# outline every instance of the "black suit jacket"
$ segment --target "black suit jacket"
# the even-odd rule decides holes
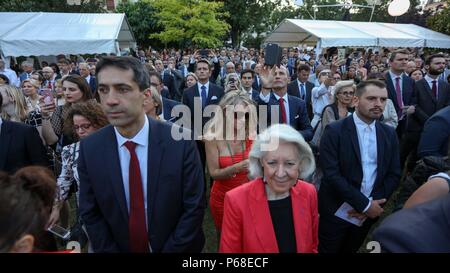
[[[90,78],[89,85],[91,89],[92,94],[95,94],[97,89],[95,88],[97,88],[97,84],[96,77],[95,77],[91,75]]]
[[[319,191],[319,212],[322,217],[326,215],[334,217],[334,213],[344,202],[348,202],[353,208],[359,212],[363,211],[369,203],[369,199],[360,191],[363,174],[359,144],[356,128],[353,117],[353,115],[327,125],[321,138],[319,163],[324,174]],[[376,121],[377,149],[377,175],[371,196],[375,200],[384,198],[388,199],[397,187],[400,177],[399,147],[396,133],[393,128]]]
[[[304,138],[307,142],[311,140],[313,136],[313,128],[311,127],[306,108],[305,102],[297,97],[288,95],[289,113],[289,125],[301,133]],[[260,105],[267,105],[267,126],[270,126],[272,124],[271,109],[272,106],[279,110],[279,102],[276,98],[272,92],[268,103],[266,103],[259,98],[257,103]],[[280,113],[278,122],[272,122],[275,123],[282,123],[282,117]],[[258,114],[261,116],[261,113]]]
[[[415,83],[413,79],[412,79],[408,76],[404,74],[402,76],[402,92],[403,104],[404,106],[408,106],[413,104],[412,98],[413,96],[413,92]],[[385,81],[388,93],[388,98],[392,100],[393,103],[397,113],[398,113],[399,109],[399,104],[397,100],[397,94],[389,72],[388,71],[385,75]]]
[[[305,84],[305,98],[304,100],[307,106],[307,110],[309,119],[312,120],[313,116],[312,103],[312,89],[316,86],[312,83],[308,81]],[[301,98],[300,96],[300,92],[297,79],[288,84],[287,89],[288,94],[292,96],[297,96],[295,97]]]
[[[181,103],[177,101],[172,100],[162,97],[163,106],[163,110],[164,118],[166,121],[174,122],[179,118],[171,115],[172,109],[177,105],[181,105]]]
[[[443,157],[448,155],[448,151],[450,136],[450,106],[447,106],[439,111],[429,118],[425,124],[424,128],[419,144],[417,152],[420,158],[427,156],[439,156]]]
[[[194,98],[199,98],[199,83],[187,89],[183,93],[183,98],[182,103],[186,105],[189,109],[191,113],[191,125],[190,129],[194,129],[195,133],[200,133],[195,130],[194,117]],[[217,105],[224,94],[224,91],[222,87],[216,85],[209,81],[209,87],[207,101],[205,107],[209,105]],[[206,123],[210,118],[206,117],[201,118],[202,122],[202,129]],[[201,104],[199,104],[200,110],[201,108]]]
[[[444,197],[433,200],[407,209],[403,209],[387,217],[373,233],[373,239],[379,242],[383,252],[400,253],[450,253],[450,234],[449,230],[450,226],[450,193]]]
[[[194,141],[186,140],[175,141],[171,136],[171,124],[149,118],[148,172],[147,177],[147,202],[148,236],[153,252],[200,252],[204,244],[204,237],[202,229],[202,223],[205,209],[203,171],[198,152]],[[78,171],[80,179],[80,214],[89,234],[90,241],[95,252],[129,252],[129,233],[128,222],[129,216],[124,191],[116,137],[114,127],[110,125],[97,131],[81,141],[78,163]]]
[[[48,166],[49,164],[44,146],[38,132],[34,127],[20,123],[7,121],[3,120],[0,131],[0,170],[13,174],[17,170],[23,167],[31,165],[37,165]]]
[[[420,79],[422,80],[417,81],[415,85],[413,97],[413,104],[416,105],[415,113],[409,116],[408,120],[407,131],[414,132],[421,132],[425,123],[429,117],[433,115],[434,113],[450,104],[450,85],[444,81],[438,81],[438,99],[436,100],[432,95],[430,87],[425,79]]]

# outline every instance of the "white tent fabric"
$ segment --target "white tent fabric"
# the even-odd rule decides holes
[[[297,46],[300,44],[314,44],[319,43],[320,47],[361,46],[367,47],[371,46],[382,47],[421,47],[450,48],[450,36],[445,35],[413,24],[397,24],[369,22],[334,21],[316,20],[285,19],[265,40],[266,43],[277,43],[284,47]]]
[[[106,53],[114,53],[120,55],[120,47],[125,48],[131,48],[135,47],[135,40],[127,20],[125,14],[59,13],[49,13],[39,12],[33,13],[11,12],[0,12],[0,49],[3,53],[3,56],[28,56],[32,55],[41,56],[64,54],[83,54]]]

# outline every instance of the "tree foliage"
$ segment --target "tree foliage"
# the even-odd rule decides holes
[[[137,42],[141,47],[145,47],[152,46],[158,48],[162,46],[162,43],[157,39],[151,39],[150,36],[151,34],[160,32],[162,29],[162,27],[158,25],[158,21],[155,15],[158,11],[152,4],[151,2],[145,1],[139,1],[135,3],[127,2],[123,2],[116,7],[116,12],[121,13],[125,13],[134,35]]]
[[[428,18],[427,22],[427,26],[428,26],[433,30],[449,35],[450,35],[450,0],[447,0],[447,7],[444,8],[440,11],[433,15]]]
[[[217,2],[210,2],[203,0],[169,0],[163,1],[153,0],[149,0],[158,11],[155,15],[159,23],[163,30],[158,33],[151,34],[149,37],[159,39],[163,44],[177,43],[179,47],[193,46],[200,48],[210,48],[219,46],[223,44],[223,39],[226,35],[229,29],[229,25],[224,20],[226,14],[220,11],[222,4]]]
[[[80,5],[76,5],[68,4],[67,1],[59,0],[41,0],[37,1],[33,0],[0,0],[0,11],[7,12],[56,12],[79,13],[101,13],[106,12],[103,0],[80,0]]]

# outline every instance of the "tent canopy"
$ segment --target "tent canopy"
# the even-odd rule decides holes
[[[80,54],[111,53],[120,54],[120,48],[135,48],[135,40],[127,20],[125,14],[60,13],[30,12],[0,12],[0,48],[4,56],[28,56],[32,55],[41,56],[64,54]]]
[[[298,46],[300,44],[307,44],[311,45],[320,42],[320,47],[329,47],[360,46],[367,47],[371,46],[388,47],[419,47],[450,48],[450,36],[445,35],[413,24],[395,24],[389,23],[367,22],[336,21],[314,20],[285,19],[265,40],[266,43],[277,43],[284,47]]]

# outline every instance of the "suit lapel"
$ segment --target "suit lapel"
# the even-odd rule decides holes
[[[432,91],[428,83],[425,79],[422,79],[422,84],[426,94],[427,94],[434,104],[438,103],[437,102],[436,100],[432,95]]]
[[[120,161],[118,153],[118,146],[114,128],[115,127],[111,126],[109,127],[110,133],[106,135],[108,139],[104,143],[111,143],[112,147],[105,145],[103,150],[105,155],[104,159],[108,161],[106,165],[110,166],[110,173],[109,171],[111,185],[118,201],[119,206],[124,218],[128,221],[128,210],[126,202],[124,187],[121,170]]]
[[[11,131],[12,129],[8,121],[3,120],[0,131],[0,170],[3,170],[5,167],[8,152],[8,148],[11,146],[10,143],[11,138],[12,134]]]
[[[271,220],[269,207],[265,192],[264,184],[261,178],[259,178],[257,183],[254,183],[251,193],[248,197],[249,205],[250,208],[256,208],[249,211],[251,212],[253,225],[256,234],[257,239],[264,250],[263,252],[275,253],[279,252],[273,224]]]
[[[378,182],[381,177],[383,173],[383,163],[385,147],[386,146],[385,141],[387,138],[383,129],[380,123],[376,122],[375,126],[376,130],[377,148],[377,175],[376,182],[374,183]]]
[[[162,159],[164,153],[165,145],[161,136],[161,131],[157,129],[158,122],[153,120],[149,118],[149,141],[147,167],[148,165],[147,174],[147,217],[149,225],[151,224],[150,221],[156,198],[157,191],[159,183],[159,176],[160,166]]]
[[[437,109],[443,108],[445,105],[446,100],[447,102],[447,96],[445,88],[445,82],[443,81],[438,81],[438,96],[437,105]]]
[[[388,71],[385,75],[386,81],[385,81],[387,85],[388,89],[388,90],[391,94],[390,93],[390,98],[391,98],[397,111],[398,111],[398,104],[395,87],[394,86],[389,72]]]
[[[297,128],[296,124],[294,124],[295,119],[297,112],[295,111],[299,109],[298,108],[296,104],[295,106],[294,103],[292,99],[288,96],[289,112],[289,125],[290,125],[295,128]]]
[[[361,164],[361,157],[359,145],[358,136],[355,124],[354,125],[353,117],[351,116],[347,118],[346,119],[345,121],[348,132],[349,137],[351,140],[354,151],[357,157],[359,163]]]

